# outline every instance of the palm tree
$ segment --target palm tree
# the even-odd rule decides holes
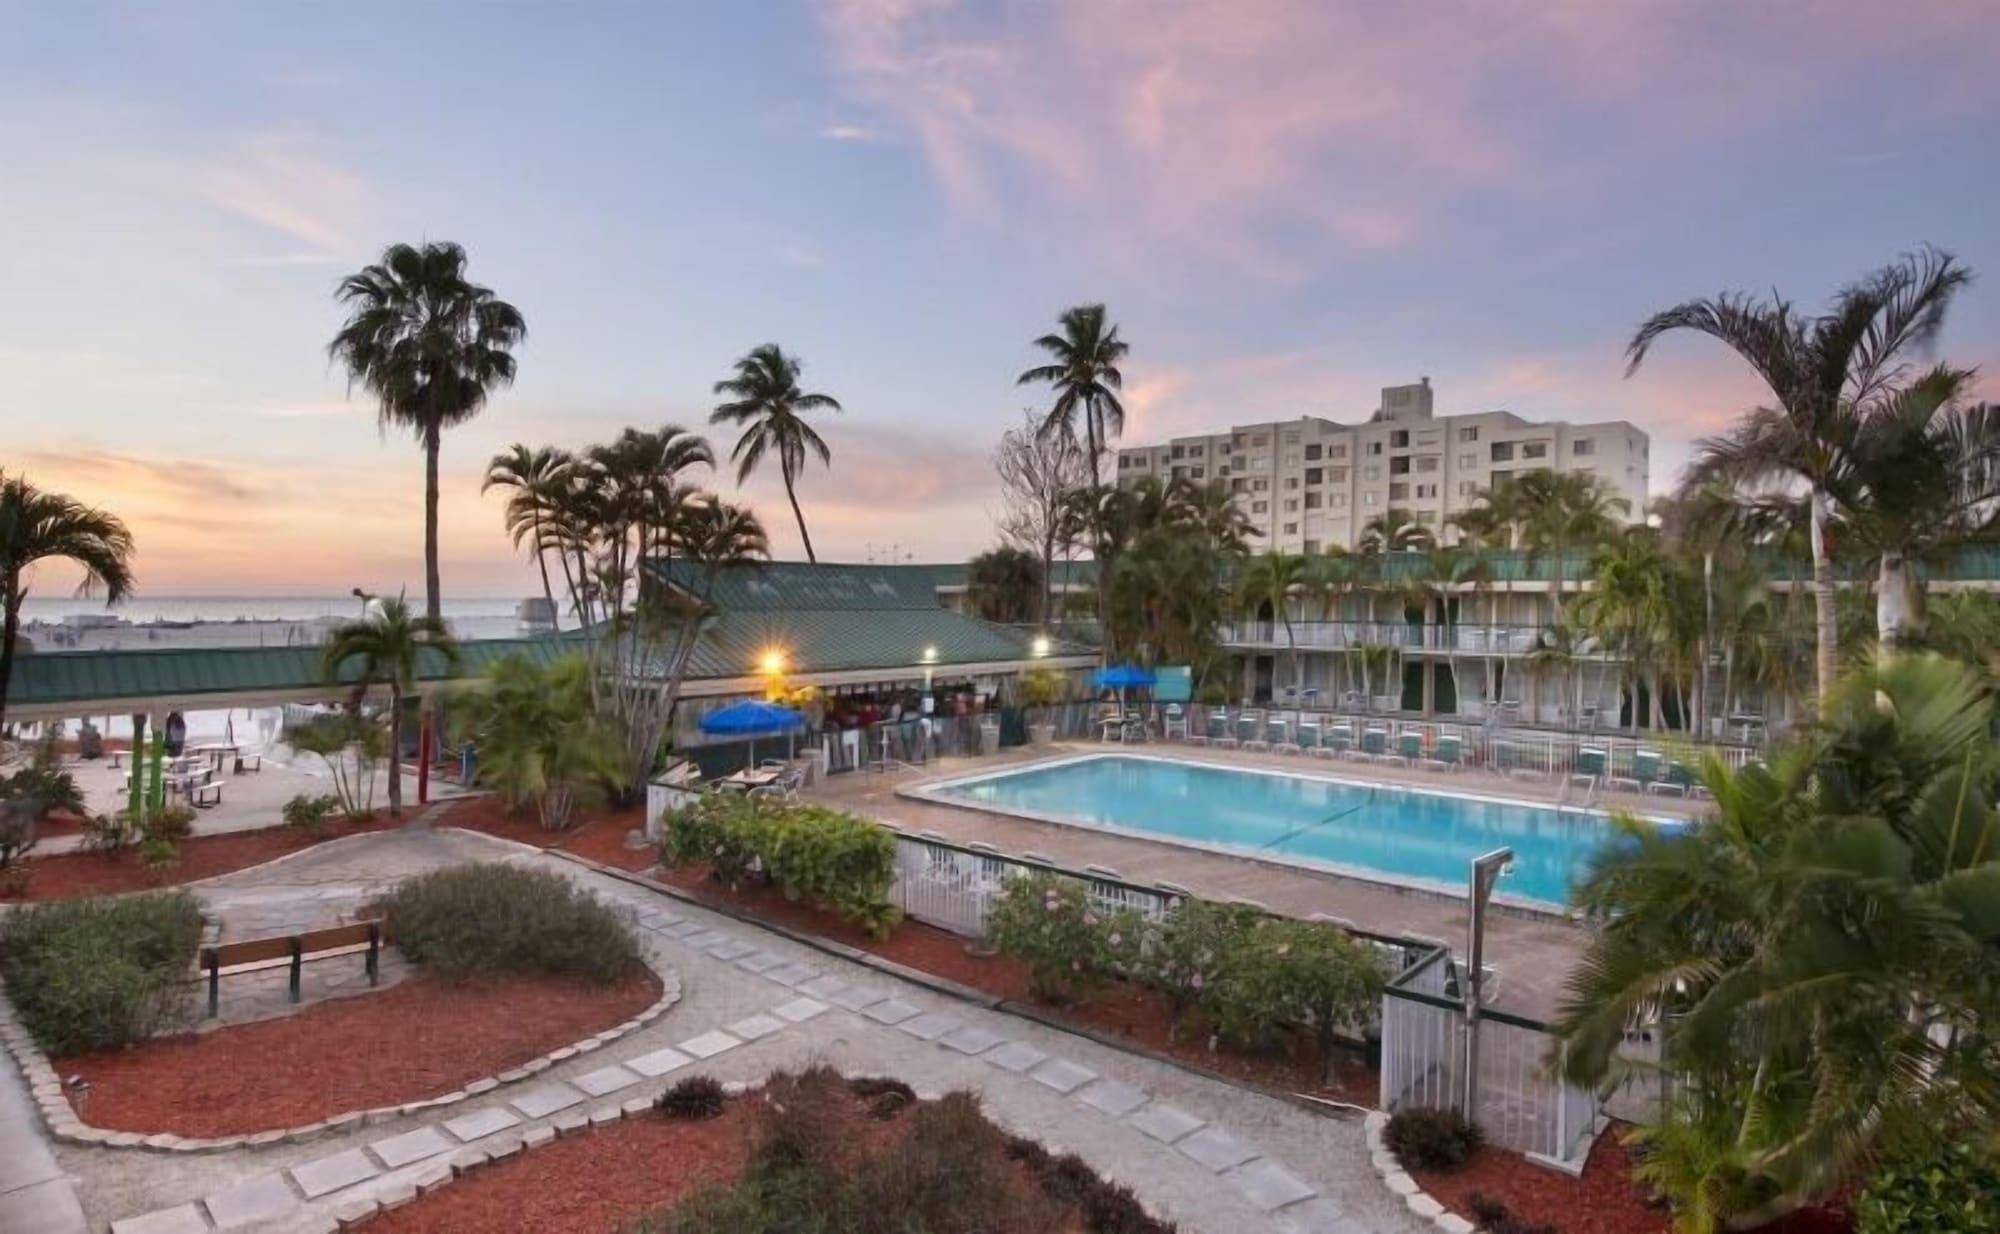
[[[420,658],[428,651],[449,667],[458,664],[458,646],[443,621],[431,615],[415,616],[403,595],[371,601],[369,614],[357,621],[343,624],[331,632],[323,652],[324,672],[330,681],[337,681],[352,665],[355,670],[355,705],[374,684],[386,685],[390,695],[389,720],[390,745],[388,795],[392,815],[401,813],[402,700],[417,682]]]
[[[1700,827],[1667,829],[1632,820],[1628,842],[1604,846],[1574,898],[1598,926],[1566,987],[1556,1064],[1570,1082],[1610,1086],[1623,1075],[1618,1055],[1635,1023],[1664,1029],[1662,1066],[1685,1098],[1648,1135],[1647,1174],[1680,1206],[1680,1230],[1747,1229],[1828,1193],[1873,1146],[1906,1136],[1979,1136],[2000,1117],[2000,1060],[1989,1031],[2000,1011],[2000,989],[1989,979],[2000,953],[2000,815],[1994,807],[1993,701],[1977,675],[1932,655],[1873,661],[1825,699],[1818,728],[1765,761],[1731,773],[1712,760],[1701,773],[1717,802]]]
[[[1876,635],[1883,648],[1894,649],[1922,634],[1922,596],[1914,567],[1935,562],[1946,548],[1988,534],[1996,524],[1995,501],[2000,498],[2000,408],[1960,403],[1975,374],[1939,366],[1906,386],[1885,394],[1857,424],[1848,469],[1835,493],[1855,545],[1878,558]]]
[[[803,366],[797,358],[788,356],[774,343],[761,344],[736,362],[736,376],[715,383],[714,394],[729,397],[711,415],[711,424],[731,423],[746,426],[731,455],[738,465],[738,483],[745,481],[769,451],[777,454],[785,489],[810,563],[817,560],[796,495],[796,482],[804,470],[808,453],[816,454],[823,466],[830,463],[830,448],[801,413],[817,410],[841,411],[841,405],[829,395],[803,392],[798,385]]]
[[[526,336],[525,319],[515,307],[466,277],[466,251],[451,242],[430,242],[419,248],[397,243],[384,251],[380,261],[341,280],[334,297],[350,308],[350,316],[328,347],[330,357],[345,366],[351,386],[357,383],[377,397],[379,424],[411,428],[425,453],[425,552],[427,617],[442,618],[438,547],[439,457],[443,431],[472,419],[482,410],[492,389],[512,384],[517,367],[512,351]]]
[[[1237,593],[1239,602],[1254,620],[1255,611],[1264,604],[1270,605],[1287,636],[1287,656],[1291,663],[1295,694],[1303,685],[1303,662],[1297,651],[1291,612],[1291,595],[1308,581],[1307,558],[1275,550],[1251,559],[1238,578]]]
[[[1049,354],[1053,362],[1028,369],[1017,378],[1017,385],[1047,383],[1054,389],[1055,399],[1040,428],[1042,435],[1066,434],[1074,441],[1080,433],[1089,462],[1093,489],[1101,485],[1101,460],[1111,438],[1121,433],[1124,410],[1117,394],[1123,388],[1119,362],[1129,353],[1129,345],[1118,337],[1118,326],[1107,323],[1105,306],[1101,303],[1073,307],[1060,316],[1061,333],[1042,335],[1033,344]]]
[[[132,536],[119,518],[62,494],[43,491],[25,478],[0,474],[0,722],[3,726],[29,570],[41,561],[65,560],[82,568],[83,578],[77,593],[88,596],[101,589],[108,604],[120,603],[132,592]]]
[[[1614,492],[1602,478],[1589,473],[1534,470],[1500,484],[1492,499],[1500,515],[1511,523],[1530,567],[1547,558],[1550,563],[1550,602],[1552,614],[1561,612],[1568,554],[1578,546],[1600,543],[1613,537],[1630,511],[1629,503]]]
[[[1002,545],[975,556],[968,564],[968,600],[973,611],[984,620],[1002,623],[1023,624],[1031,621],[1037,609],[1037,598],[1046,592],[1041,562],[1033,552],[1010,545]]]
[[[1834,492],[1848,469],[1857,423],[1891,394],[1903,376],[1908,356],[1928,346],[1936,337],[1953,297],[1970,280],[1970,272],[1947,253],[1928,248],[1884,267],[1838,293],[1824,315],[1804,317],[1776,293],[1761,301],[1735,292],[1689,301],[1654,315],[1639,327],[1628,347],[1628,374],[1636,372],[1659,336],[1687,329],[1722,341],[1750,365],[1767,385],[1776,405],[1757,409],[1728,433],[1702,441],[1691,477],[1697,480],[1712,476],[1746,484],[1781,480],[1804,484],[1811,504],[1811,546],[1816,617],[1816,672],[1821,700],[1834,688],[1838,651],[1836,598],[1829,530]]]
[[[560,611],[555,604],[547,557],[550,550],[556,550],[561,561],[561,547],[556,530],[557,512],[577,460],[565,450],[546,446],[532,449],[518,442],[491,459],[481,489],[482,494],[497,485],[512,490],[505,511],[506,527],[517,550],[525,540],[531,543],[547,601],[560,626]]]

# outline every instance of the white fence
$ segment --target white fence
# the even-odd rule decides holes
[[[1592,1091],[1559,1081],[1549,1065],[1556,1041],[1545,1024],[1489,1009],[1480,1016],[1477,1043],[1477,1109],[1471,1114],[1490,1142],[1571,1168],[1579,1167],[1592,1144],[1600,1102]],[[1457,988],[1457,970],[1449,951],[1440,947],[1394,980],[1384,996],[1382,1027],[1381,1105],[1390,1112],[1410,1108],[1463,1108],[1465,1096],[1466,1037],[1470,1029]]]

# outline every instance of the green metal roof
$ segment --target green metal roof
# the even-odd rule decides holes
[[[712,600],[718,608],[731,612],[798,609],[868,611],[938,608],[940,588],[964,588],[967,584],[967,563],[838,564],[834,563],[766,562],[722,569],[716,576]],[[702,570],[684,561],[648,562],[650,572],[685,590],[699,591],[708,584]],[[1094,562],[1056,563],[1055,580],[1087,584],[1095,578]]]
[[[66,651],[28,654],[16,659],[8,694],[9,706],[82,702],[111,699],[308,690],[326,683],[319,646]],[[449,672],[441,656],[426,652],[419,664],[419,680],[434,681],[481,674],[492,662],[511,654],[522,654],[545,663],[574,648],[573,640],[558,638],[469,640],[460,644],[461,662],[458,673]],[[352,668],[342,674],[342,682],[352,683],[359,674]]]
[[[724,678],[756,674],[765,651],[782,650],[790,673],[844,672],[867,669],[902,670],[924,667],[926,649],[935,648],[935,667],[1030,659],[1033,631],[996,625],[934,607],[878,610],[862,613],[840,609],[724,611],[707,630],[693,657],[689,678]],[[1051,655],[1090,655],[1090,648],[1052,639]]]

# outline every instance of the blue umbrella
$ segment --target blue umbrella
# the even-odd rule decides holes
[[[1110,687],[1122,689],[1129,687],[1145,687],[1154,685],[1156,681],[1155,674],[1139,666],[1127,664],[1109,667],[1098,670],[1094,678],[1095,684],[1101,687]]]
[[[795,709],[754,699],[744,699],[713,710],[699,719],[699,729],[708,734],[746,736],[750,738],[750,763],[755,764],[755,736],[780,732],[792,732],[804,725],[804,716]]]

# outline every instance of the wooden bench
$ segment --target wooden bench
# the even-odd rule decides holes
[[[190,786],[188,790],[189,804],[196,808],[208,808],[219,805],[222,801],[223,785],[220,781],[211,781]]]
[[[301,934],[245,940],[202,948],[200,962],[208,980],[208,1015],[215,1018],[219,1011],[219,985],[221,977],[271,969],[285,964],[290,970],[289,993],[291,1003],[300,1002],[303,964],[308,961],[365,953],[366,970],[371,986],[379,985],[380,950],[387,940],[386,923],[378,919],[319,929]]]

